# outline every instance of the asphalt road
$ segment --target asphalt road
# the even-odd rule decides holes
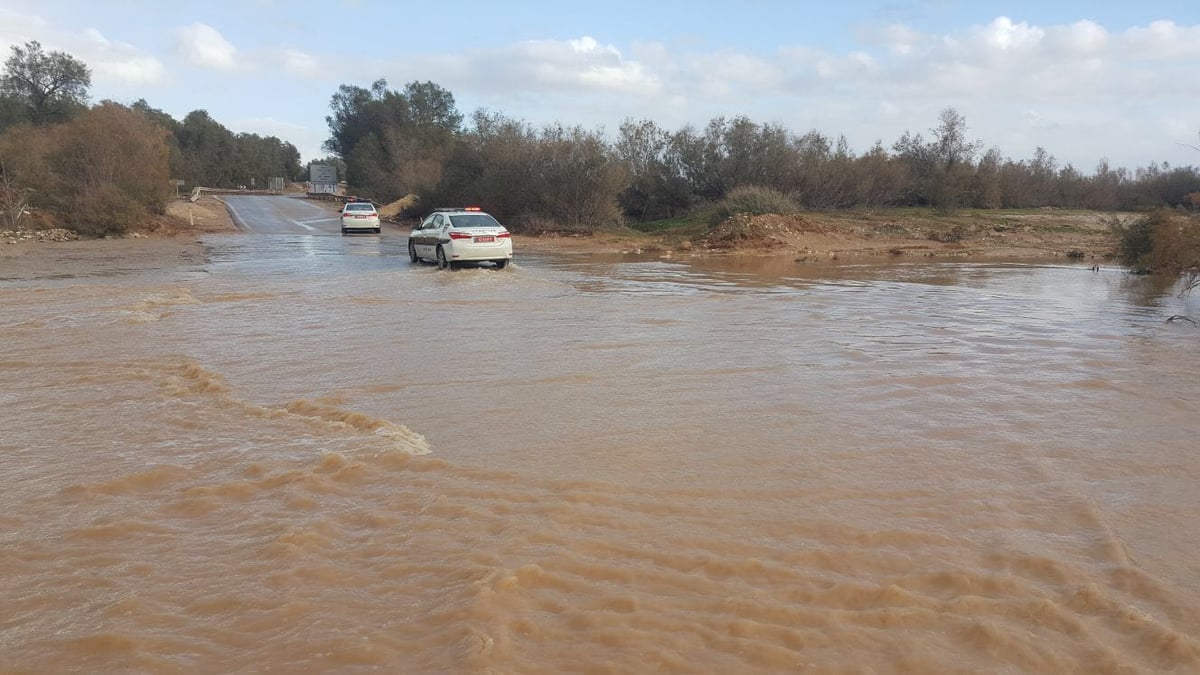
[[[235,220],[246,231],[259,234],[311,234],[315,235],[340,234],[340,221],[335,203],[314,201],[300,197],[253,195],[224,197]]]

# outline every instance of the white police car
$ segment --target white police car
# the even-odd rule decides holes
[[[341,227],[341,233],[346,234],[359,231],[373,232],[377,234],[381,232],[380,217],[375,207],[370,201],[360,201],[356,200],[345,203],[340,213]]]
[[[434,209],[409,235],[408,249],[411,261],[415,263],[423,259],[434,261],[440,269],[452,268],[461,263],[492,262],[499,269],[506,267],[513,257],[512,242],[510,232],[493,217],[476,207]]]

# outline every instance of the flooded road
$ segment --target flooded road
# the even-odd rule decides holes
[[[967,263],[818,266],[787,261],[550,256],[518,252],[514,268],[447,271],[408,263],[404,236],[341,237],[316,234],[210,236],[199,246],[165,255],[162,241],[68,243],[0,263],[0,667],[5,672],[890,672],[1197,672],[1200,668],[1199,329],[1164,319],[1200,308],[1115,269]]]

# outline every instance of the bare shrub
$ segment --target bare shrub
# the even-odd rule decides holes
[[[474,129],[457,142],[448,155],[438,185],[420,190],[421,203],[429,207],[464,204],[480,205],[515,231],[596,231],[621,223],[622,215],[616,198],[628,180],[627,168],[609,151],[601,132],[554,124],[538,130],[521,121],[480,110],[474,117]]]
[[[883,236],[899,236],[906,237],[911,236],[909,229],[900,223],[892,222],[887,222],[875,228],[874,233]]]
[[[6,209],[15,209],[21,201],[62,218],[66,225],[80,234],[91,236],[117,235],[146,221],[151,212],[163,212],[170,194],[169,150],[166,130],[140,113],[115,103],[106,102],[80,114],[65,124],[40,127],[21,125],[10,128],[0,135],[0,157],[3,161],[3,183],[9,187],[3,200]]]
[[[58,135],[56,127],[36,127],[24,124],[11,127],[0,135],[0,172],[3,184],[4,195],[0,197],[14,229],[27,207],[37,207],[54,208],[61,197],[58,178],[51,169],[48,160],[49,151],[54,147]]]
[[[1140,274],[1150,274],[1154,266],[1152,255],[1154,244],[1154,229],[1169,216],[1169,212],[1160,209],[1132,221],[1122,221],[1114,217],[1108,225],[1118,240],[1118,258],[1121,264]]]
[[[957,224],[947,229],[931,230],[926,237],[930,240],[942,243],[956,243],[960,242],[967,236],[968,228],[962,224]]]
[[[0,221],[8,230],[18,230],[27,213],[30,189],[20,184],[5,169],[3,158],[0,155]]]
[[[145,208],[131,199],[114,185],[110,184],[79,193],[71,202],[66,224],[72,230],[81,235],[93,237],[120,236],[137,226],[146,216]]]
[[[1145,216],[1128,223],[1118,223],[1112,226],[1118,238],[1118,257],[1121,263],[1138,274],[1158,274],[1181,278],[1183,282],[1181,293],[1185,294],[1200,286],[1200,219],[1167,209],[1156,209]]]
[[[625,167],[613,159],[600,133],[578,127],[549,126],[543,129],[535,148],[536,161],[529,169],[539,192],[540,215],[557,221],[570,230],[597,230],[620,221],[621,214],[616,197],[628,178]]]
[[[63,181],[75,191],[86,193],[110,187],[144,209],[159,212],[163,210],[170,193],[169,151],[166,141],[167,131],[139,113],[114,103],[104,103],[89,110],[64,127],[61,143],[52,157],[52,162]]]
[[[758,186],[743,186],[732,189],[725,198],[714,206],[711,212],[710,221],[712,225],[720,224],[735,215],[761,215],[774,214],[785,215],[795,213],[799,210],[797,203],[790,197],[784,193],[771,188]]]

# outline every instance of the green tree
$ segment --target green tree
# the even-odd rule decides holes
[[[177,132],[180,127],[180,122],[176,120],[169,114],[160,109],[154,108],[143,98],[136,101],[129,107],[134,110],[141,113],[173,134]]]
[[[234,166],[232,173],[233,180],[238,184],[253,185],[259,188],[266,188],[271,177],[281,177],[290,180],[301,172],[299,151],[292,145],[273,136],[260,136],[256,134],[241,133],[235,136]]]
[[[903,167],[903,175],[897,196],[896,203],[903,205],[927,205],[931,202],[932,187],[936,170],[936,160],[931,151],[931,144],[926,143],[921,134],[915,134],[905,131],[900,138],[893,144],[892,149],[897,162]]]
[[[939,116],[939,125],[932,130],[933,138],[930,144],[929,153],[934,165],[931,199],[935,207],[945,213],[953,212],[965,202],[966,184],[969,179],[973,161],[981,146],[980,141],[969,141],[966,136],[967,126],[965,118],[953,108],[944,108]]]
[[[896,199],[903,179],[903,168],[889,156],[881,141],[877,140],[869,151],[856,159],[854,169],[857,182],[855,189],[855,203],[869,207],[880,207]]]
[[[718,117],[711,120],[702,133],[697,132],[691,125],[687,125],[672,136],[671,142],[673,155],[681,173],[688,182],[693,193],[703,200],[709,202],[720,201],[733,186],[729,178],[725,136],[730,122],[724,117]]]
[[[435,186],[419,192],[422,203],[432,207],[472,204],[482,206],[507,223],[520,226],[522,218],[542,213],[541,192],[534,180],[534,164],[538,161],[536,153],[537,133],[526,122],[484,110],[476,110],[472,117],[472,126],[451,149],[444,167],[441,181]]]
[[[330,102],[331,114],[325,118],[331,131],[324,148],[341,157],[346,163],[346,179],[352,190],[369,194],[379,200],[389,200],[411,192],[428,189],[440,180],[442,165],[456,138],[461,133],[462,115],[457,111],[452,93],[431,82],[411,82],[401,91],[390,90],[385,79],[378,79],[368,88],[342,84],[333,95]]]
[[[628,179],[623,165],[615,159],[599,132],[588,131],[579,126],[569,127],[554,125],[543,129],[535,145],[535,160],[530,168],[533,185],[540,193],[538,201],[542,206],[541,216],[570,230],[592,230],[616,223],[619,215],[616,196]]]
[[[413,81],[406,85],[402,93],[408,107],[407,125],[421,142],[428,146],[443,146],[456,134],[461,131],[463,116],[457,109],[453,95],[449,91],[430,81],[422,82]]]
[[[182,156],[179,178],[185,179],[187,184],[229,188],[239,186],[236,180],[237,144],[234,134],[215,120],[204,110],[194,110],[186,116],[175,133]]]
[[[970,191],[972,198],[972,205],[977,208],[1000,208],[1001,202],[1000,172],[1003,160],[999,148],[992,147],[981,157],[976,167]]]
[[[186,163],[179,143],[178,134],[181,124],[170,115],[160,109],[154,108],[144,99],[139,99],[130,106],[132,110],[137,111],[169,132],[167,140],[169,155],[169,162],[171,178],[187,180]]]
[[[387,92],[387,83],[385,79],[375,80],[370,89],[353,85],[341,84],[332,96],[330,104],[331,114],[325,117],[330,130],[330,137],[323,143],[326,150],[344,159],[354,148],[381,120],[369,120],[369,106],[374,102],[383,102]]]
[[[61,51],[44,52],[39,42],[31,41],[22,46],[12,45],[10,57],[6,60],[4,74],[0,78],[0,95],[14,98],[25,106],[29,121],[40,124],[65,121],[85,108],[91,81],[91,70],[82,62]]]
[[[694,201],[689,185],[680,173],[671,150],[671,134],[650,120],[625,120],[620,127],[619,136],[613,149],[618,160],[624,164],[629,181],[617,198],[625,215],[640,221],[672,218],[685,212]]]
[[[23,102],[15,96],[0,93],[0,131],[21,123],[30,121],[27,108]]]

